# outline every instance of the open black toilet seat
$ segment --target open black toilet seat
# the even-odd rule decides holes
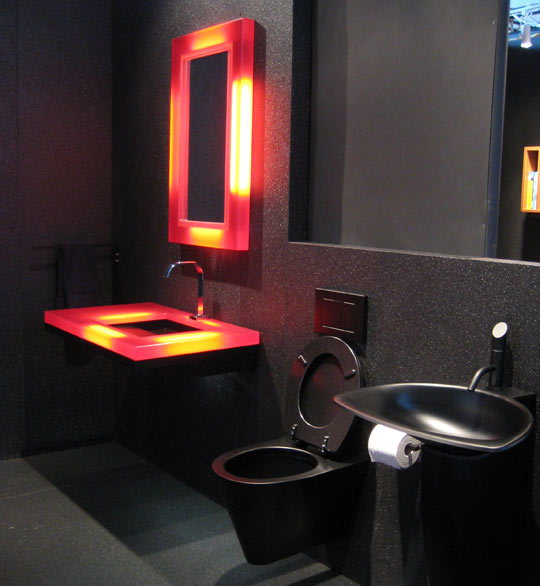
[[[284,409],[284,425],[294,439],[305,442],[325,452],[337,452],[346,436],[354,420],[354,414],[343,409],[333,402],[333,398],[336,394],[360,388],[361,384],[360,367],[357,356],[350,346],[341,339],[330,336],[323,336],[313,341],[305,347],[294,362],[288,378]]]
[[[355,416],[332,401],[335,394],[358,388],[362,385],[357,354],[343,341],[334,337],[321,337],[308,345],[293,363],[287,385],[284,413],[284,420],[294,438],[317,448],[308,450],[302,445],[293,445],[284,437],[229,451],[214,460],[212,468],[220,480],[220,488],[247,561],[253,564],[267,564],[294,554],[343,534],[351,522],[351,511],[358,501],[359,486],[367,467],[366,457],[343,458],[323,456],[337,452],[353,423]]]

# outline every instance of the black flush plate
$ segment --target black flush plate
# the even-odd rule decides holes
[[[367,307],[367,296],[317,288],[315,306],[315,332],[328,335],[334,335],[355,341],[363,345],[366,341]]]

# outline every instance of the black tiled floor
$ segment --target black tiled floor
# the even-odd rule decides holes
[[[0,586],[164,586],[168,585],[205,586],[281,585],[312,586],[319,584],[342,586],[355,584],[302,554],[265,566],[251,566],[245,562],[226,510],[115,443],[110,443],[0,462]]]

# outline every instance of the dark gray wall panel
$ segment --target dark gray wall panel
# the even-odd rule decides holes
[[[110,240],[110,175],[111,158],[110,110],[111,106],[110,2],[40,2],[33,0],[19,0],[19,58],[20,102],[19,106],[21,202],[24,211],[23,224],[26,235],[35,239],[43,238],[45,244],[61,239],[105,241]]]
[[[2,74],[0,81],[0,101],[2,112],[0,119],[0,195],[2,204],[0,208],[0,296],[2,302],[0,306],[0,322],[2,326],[2,335],[0,355],[0,369],[2,373],[0,387],[0,458],[19,454],[24,440],[24,417],[22,351],[22,302],[21,293],[19,239],[18,162],[17,123],[18,98],[17,77],[17,21],[16,0],[1,3],[0,12],[0,70]]]
[[[0,83],[2,172],[1,176],[2,208],[0,269],[2,278],[2,322],[6,327],[2,342],[2,390],[0,402],[0,457],[112,436],[114,426],[111,369],[108,363],[99,361],[80,370],[66,365],[62,342],[43,329],[43,311],[54,308],[56,281],[55,270],[56,244],[75,240],[103,244],[111,244],[111,25],[110,2],[76,2],[21,0],[1,3],[2,79]],[[110,246],[97,249],[101,304],[109,301],[111,294]]]
[[[111,21],[110,2],[37,2],[33,0],[19,0],[19,66],[20,88],[19,109],[20,197],[22,209],[24,297],[26,450],[33,451],[110,436],[114,428],[111,365],[105,360],[96,360],[84,368],[71,367],[66,363],[61,340],[43,329],[43,311],[54,307],[55,283],[55,250],[35,250],[34,245],[52,245],[71,241],[104,244],[111,244]],[[97,248],[100,304],[109,301],[111,293],[111,248]]]

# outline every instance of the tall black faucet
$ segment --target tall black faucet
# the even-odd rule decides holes
[[[499,389],[503,388],[504,361],[506,345],[506,338],[508,330],[508,325],[504,322],[499,322],[494,327],[492,331],[491,359],[490,363],[496,367],[491,371],[488,385],[488,389]]]
[[[508,330],[508,325],[504,322],[499,322],[493,327],[492,334],[490,364],[479,369],[474,375],[468,387],[471,392],[475,390],[482,376],[489,372],[490,374],[488,386],[488,390],[498,390],[503,388],[504,361],[506,344],[506,338]]]

